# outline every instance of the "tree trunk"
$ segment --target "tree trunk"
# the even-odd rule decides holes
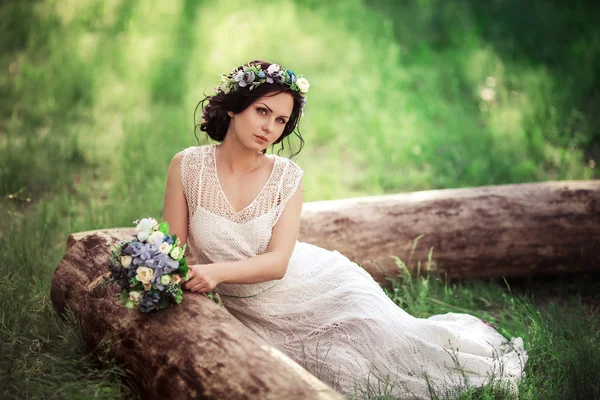
[[[515,277],[587,271],[600,269],[600,180],[588,181],[564,181],[439,190],[308,203],[303,206],[300,240],[340,252],[366,269],[380,283],[385,283],[385,276],[395,276],[400,271],[391,255],[397,256],[413,270],[420,263],[425,268],[430,250],[434,261],[432,268],[448,278],[480,278]]]
[[[343,399],[340,395],[262,339],[223,309],[202,294],[185,291],[183,303],[146,316],[137,310],[128,310],[118,302],[118,288],[113,284],[107,285],[102,282],[110,252],[110,245],[132,236],[122,233],[108,232],[93,233],[76,240],[69,238],[70,248],[54,273],[51,290],[51,299],[58,312],[62,314],[69,308],[73,311],[80,325],[85,341],[101,360],[107,355],[114,359],[128,371],[129,379],[145,398],[202,399],[282,399],[286,398]]]
[[[562,181],[426,191],[403,194],[364,197],[304,203],[299,240],[331,250],[337,250],[366,269],[379,283],[386,284],[385,276],[397,276],[400,270],[392,256],[397,256],[413,271],[420,262],[423,270],[432,251],[432,269],[449,278],[484,278],[515,277],[600,270],[600,180],[588,181]],[[71,234],[68,239],[68,245],[73,243],[95,231]],[[134,234],[134,228],[117,228],[116,230]]]

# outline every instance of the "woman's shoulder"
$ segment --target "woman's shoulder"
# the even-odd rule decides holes
[[[302,168],[295,162],[292,160],[288,158],[286,158],[287,162],[289,163],[290,167],[296,171],[301,172],[303,172]]]
[[[295,162],[289,158],[273,154],[274,157],[279,160],[282,164],[286,166],[286,170],[293,172],[291,173],[299,174],[303,174],[304,172],[302,168]]]
[[[206,145],[201,145],[187,147],[180,151],[183,153],[194,153],[209,149],[209,148],[214,146],[214,144],[204,144]]]
[[[183,149],[173,156],[173,162],[179,163],[182,171],[192,170],[200,168],[204,162],[206,150],[210,145],[202,145],[198,146],[191,146]]]
[[[179,157],[183,159],[198,159],[202,157],[210,147],[215,145],[209,144],[204,145],[192,146],[183,149],[174,156]]]

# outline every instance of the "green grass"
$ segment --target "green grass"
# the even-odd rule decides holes
[[[516,6],[517,0],[497,1],[485,7],[476,1],[407,1],[399,8],[396,1],[223,1],[27,0],[0,3],[0,65],[0,370],[0,395],[4,398],[124,398],[131,396],[116,365],[103,368],[89,357],[73,324],[56,318],[48,295],[53,272],[64,253],[66,236],[71,232],[128,225],[142,215],[161,216],[167,166],[174,153],[194,144],[192,113],[196,104],[218,81],[219,74],[253,58],[273,59],[305,75],[312,84],[301,129],[306,145],[296,159],[305,171],[305,201],[312,201],[428,189],[563,179],[597,179],[600,136],[597,111],[600,101],[597,77],[600,49],[598,8],[584,2],[533,2],[531,9]],[[592,383],[599,370],[597,320],[576,307],[532,305],[499,285],[487,283],[450,284],[432,279],[399,284],[390,295],[406,310],[419,316],[462,309],[493,320],[505,335],[522,335],[531,355],[528,376],[520,388],[524,398],[585,398],[599,391]],[[494,398],[482,393],[471,398]]]

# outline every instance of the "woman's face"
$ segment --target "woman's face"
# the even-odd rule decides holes
[[[293,110],[293,97],[288,93],[279,93],[275,95],[267,95],[259,98],[238,115],[228,111],[228,113],[232,118],[230,123],[229,130],[233,127],[233,132],[237,135],[239,140],[249,149],[256,149],[257,152],[267,148],[276,141],[281,136]],[[267,139],[265,141],[259,138],[261,136]]]

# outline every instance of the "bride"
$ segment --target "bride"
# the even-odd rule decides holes
[[[520,337],[508,341],[493,328],[474,316],[450,313],[423,319],[413,317],[398,307],[364,269],[340,253],[298,241],[303,198],[302,169],[288,158],[266,154],[266,149],[294,133],[303,141],[297,130],[309,85],[307,80],[278,65],[262,61],[252,61],[223,76],[215,93],[200,102],[203,121],[199,128],[217,143],[187,148],[174,156],[169,167],[164,204],[164,218],[183,243],[187,243],[198,264],[192,266],[185,288],[198,293],[217,292],[229,312],[260,336],[342,394],[351,394],[368,384],[387,383],[394,398],[429,398],[430,387],[440,394],[468,383],[473,386],[483,385],[491,379],[505,383],[514,390],[522,374],[527,357]]]

